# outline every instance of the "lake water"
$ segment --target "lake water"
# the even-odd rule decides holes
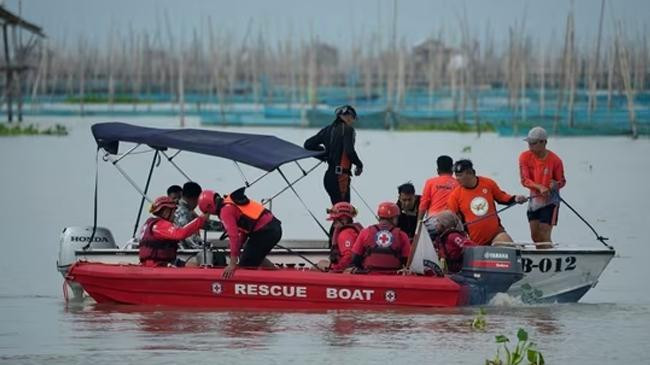
[[[513,339],[518,328],[524,328],[540,348],[549,364],[646,364],[650,359],[646,347],[650,340],[650,270],[647,232],[650,225],[648,182],[650,178],[650,140],[619,138],[562,138],[549,140],[549,148],[563,157],[568,183],[562,194],[618,251],[597,285],[578,304],[526,305],[510,300],[487,307],[487,327],[484,332],[472,330],[469,325],[478,308],[408,312],[374,312],[352,311],[302,312],[183,311],[123,306],[100,306],[90,302],[65,304],[62,292],[62,279],[55,267],[60,232],[66,226],[92,225],[92,204],[96,146],[90,132],[90,124],[102,120],[78,119],[33,119],[39,124],[64,123],[70,128],[70,136],[0,138],[3,207],[0,216],[4,252],[0,260],[0,363],[177,363],[184,360],[199,363],[246,363],[417,362],[458,364],[481,363],[495,354],[494,335],[503,334]],[[425,179],[434,173],[436,156],[444,153],[456,158],[468,157],[474,161],[478,174],[493,177],[507,192],[525,193],[518,180],[517,157],[526,146],[524,141],[487,134],[477,138],[474,134],[368,131],[358,131],[357,149],[365,165],[364,174],[352,183],[370,205],[396,198],[396,186],[410,179],[420,190]],[[99,224],[110,228],[120,244],[131,236],[139,202],[138,194],[109,163],[100,163]],[[186,153],[176,159],[186,173],[204,187],[228,192],[242,185],[242,178],[233,162]],[[286,238],[321,238],[321,232],[289,190],[274,200],[273,209],[283,222]],[[556,242],[600,247],[591,232],[565,207],[554,235]],[[295,186],[314,214],[324,220],[328,200],[322,187],[323,166]],[[524,206],[504,211],[501,222],[516,239],[529,240]],[[164,160],[155,171],[150,195],[162,194],[169,184],[183,184],[184,178]],[[152,153],[143,153],[123,160],[123,166],[138,183],[144,185]],[[300,144],[315,130],[258,128],[232,130],[271,134]],[[283,187],[281,178],[274,173],[248,190],[253,198],[266,198]],[[360,211],[360,222],[369,224],[372,216],[355,193],[352,199]],[[131,123],[175,127],[176,121],[138,118]],[[259,170],[243,167],[243,173],[249,181],[262,174]],[[290,163],[284,169],[290,177],[300,177],[300,171]],[[304,161],[301,166],[309,168],[316,162]]]

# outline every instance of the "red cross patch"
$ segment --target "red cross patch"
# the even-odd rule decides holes
[[[392,245],[393,241],[393,236],[391,232],[387,230],[381,230],[376,233],[375,238],[375,244],[380,247],[388,247]]]

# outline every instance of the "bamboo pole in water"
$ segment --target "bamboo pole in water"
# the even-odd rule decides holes
[[[626,47],[622,39],[622,33],[620,21],[619,20],[616,30],[616,42],[618,45],[618,57],[620,61],[620,69],[626,94],[627,103],[629,118],[629,120],[633,138],[637,138],[638,134],[636,116],[634,106],[634,102],[635,92],[631,81],[630,62],[630,57]]]
[[[601,0],[601,6],[597,39],[594,64],[589,73],[589,91],[588,112],[590,122],[593,111],[596,107],[597,102],[597,98],[596,93],[598,85],[598,75],[600,75],[600,53],[602,34],[603,21],[604,17],[605,4],[605,0]]]

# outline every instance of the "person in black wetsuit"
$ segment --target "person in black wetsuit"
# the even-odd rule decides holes
[[[342,201],[350,202],[350,184],[352,172],[351,166],[355,165],[354,176],[360,176],[363,170],[363,165],[354,148],[356,133],[352,125],[357,120],[357,114],[354,108],[348,105],[344,105],[335,110],[336,119],[329,125],[323,128],[315,135],[306,140],[303,147],[308,150],[326,152],[320,158],[328,163],[328,168],[324,176],[324,187],[330,197],[332,205]]]
[[[415,194],[415,188],[411,182],[408,182],[398,186],[398,200],[396,203],[400,209],[400,213],[398,217],[398,222],[397,226],[408,235],[410,241],[412,241],[415,235],[418,223],[418,209],[421,196]]]

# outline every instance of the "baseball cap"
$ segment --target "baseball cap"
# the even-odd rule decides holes
[[[548,136],[546,130],[540,126],[536,126],[536,127],[530,129],[529,133],[528,131],[528,136],[524,140],[528,142],[535,141],[543,140],[547,140]]]
[[[459,173],[468,170],[473,170],[473,165],[471,161],[467,159],[462,159],[457,161],[456,161],[453,166],[453,170],[455,173]]]

